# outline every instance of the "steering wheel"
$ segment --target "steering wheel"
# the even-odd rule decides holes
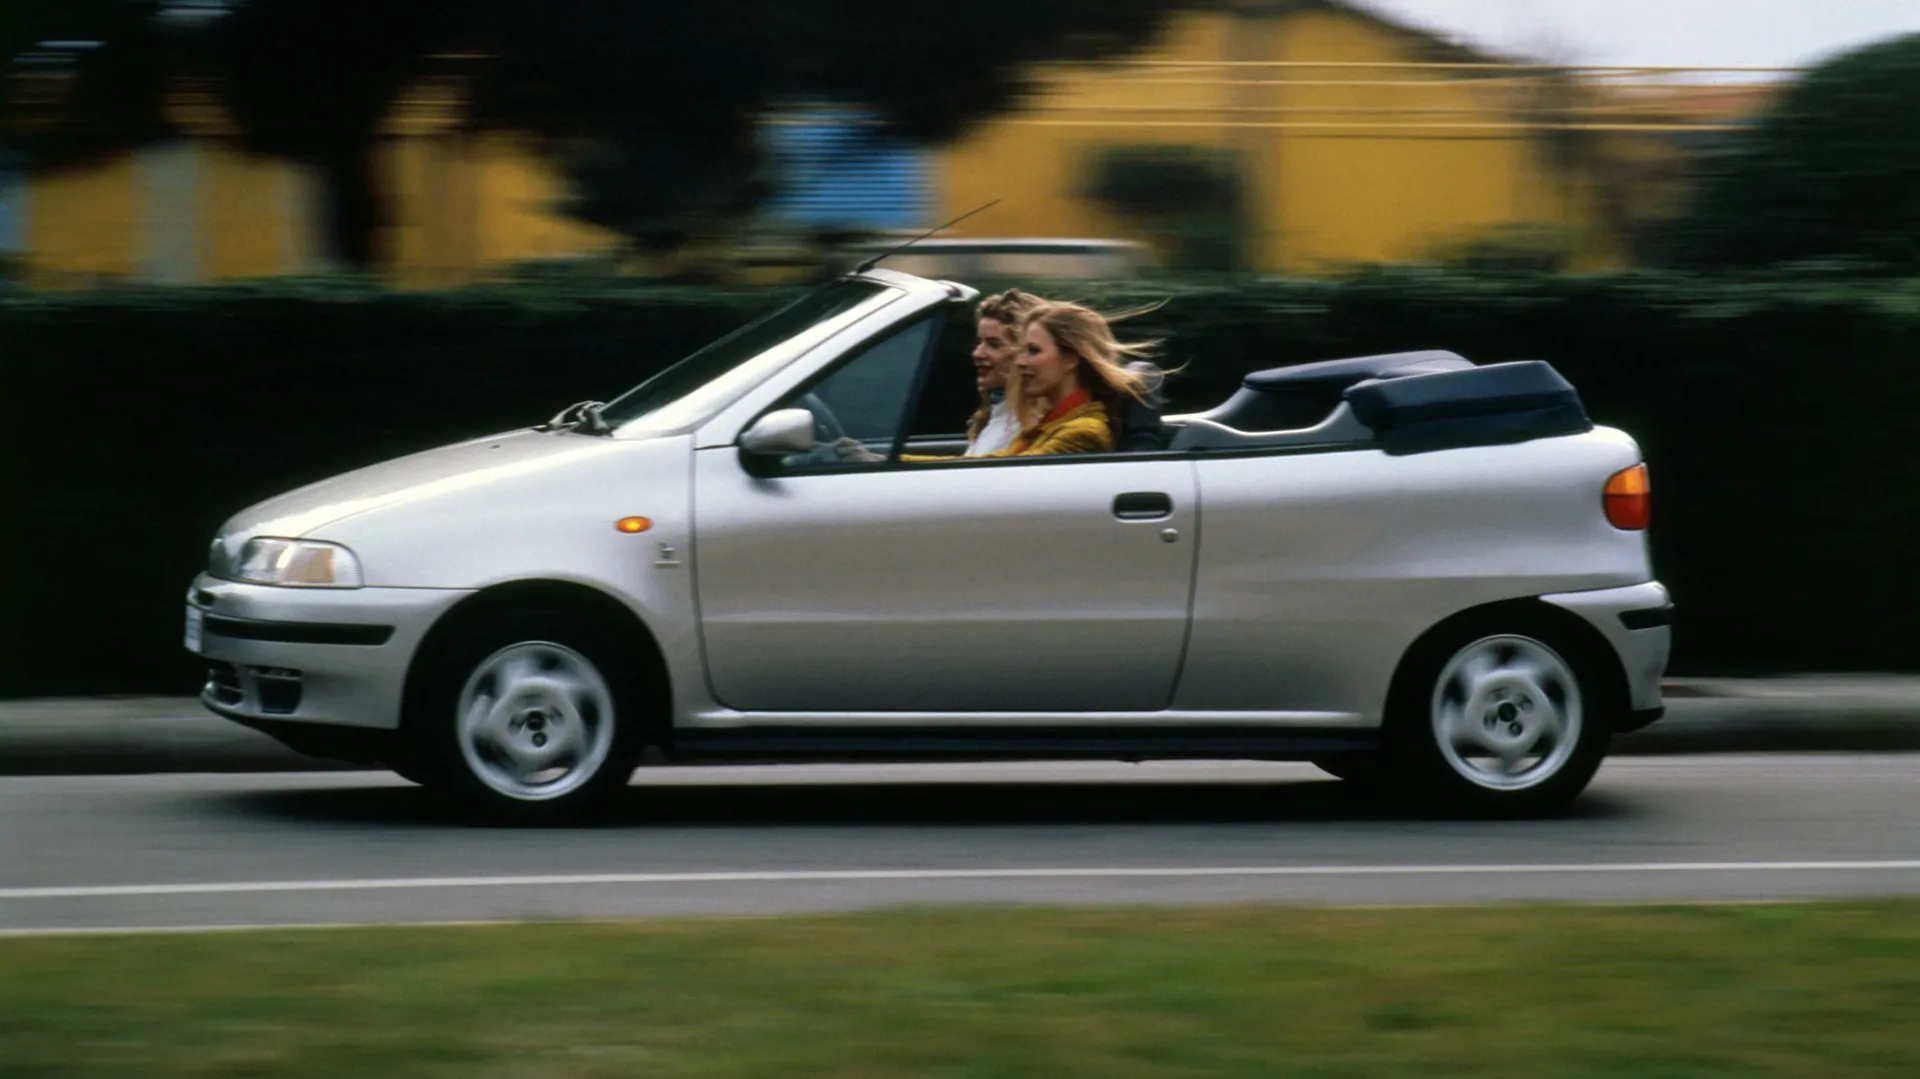
[[[837,416],[816,394],[811,392],[801,395],[794,403],[812,413],[815,444],[811,451],[786,456],[783,461],[788,467],[799,465],[830,465],[840,463],[841,459],[834,447],[835,442],[848,436],[845,428]]]
[[[836,415],[816,394],[810,392],[801,396],[796,403],[811,412],[814,417],[814,435],[816,444],[829,444],[847,436],[845,428]]]

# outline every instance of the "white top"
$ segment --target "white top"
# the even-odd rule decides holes
[[[993,404],[989,417],[977,437],[964,453],[964,457],[979,457],[1010,448],[1021,433],[1019,424],[1004,399]]]

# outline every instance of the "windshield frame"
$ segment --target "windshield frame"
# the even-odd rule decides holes
[[[848,352],[888,333],[932,309],[949,304],[969,305],[979,297],[976,289],[952,282],[919,278],[884,269],[871,269],[858,276],[902,288],[902,298],[848,325],[789,362],[718,411],[694,433],[696,450],[735,446],[746,429],[769,409],[775,408],[805,384],[842,361]]]
[[[738,362],[655,407],[629,420],[608,419],[615,438],[643,438],[685,433],[702,426],[792,362],[849,328],[905,299],[911,293],[899,283],[864,275],[838,279],[826,287],[858,285],[871,290],[870,294],[847,307],[811,324],[755,353],[740,358]],[[609,410],[661,380],[668,379],[717,350],[817,297],[818,289],[757,318],[650,377],[605,406]]]

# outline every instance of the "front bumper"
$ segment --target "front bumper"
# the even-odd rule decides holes
[[[238,583],[200,575],[188,592],[189,620],[200,624],[198,655],[209,661],[209,678],[201,699],[214,712],[240,721],[320,725],[391,730],[398,727],[407,671],[421,641],[437,619],[471,592],[465,590],[376,588],[341,590],[283,588]]]
[[[1667,589],[1656,581],[1631,587],[1541,596],[1542,600],[1582,617],[1607,639],[1621,663],[1628,685],[1630,710],[1633,714],[1625,729],[1634,729],[1658,719],[1663,707],[1661,683],[1670,655],[1673,606]]]

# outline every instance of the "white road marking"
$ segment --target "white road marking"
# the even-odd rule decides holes
[[[1580,864],[1351,865],[1293,866],[904,869],[572,874],[562,875],[237,882],[10,888],[0,889],[0,900],[112,898],[289,893],[640,885],[761,884],[1009,880],[1268,878],[1493,875],[1510,876],[1633,873],[1787,873],[1920,871],[1920,859],[1859,861],[1614,863]]]
[[[45,937],[139,936],[194,934],[218,935],[289,931],[311,932],[374,929],[496,928],[506,926],[542,924],[522,919],[392,922],[253,923],[86,927],[56,927],[0,929],[0,940]],[[623,924],[606,920],[566,919],[568,925]]]

